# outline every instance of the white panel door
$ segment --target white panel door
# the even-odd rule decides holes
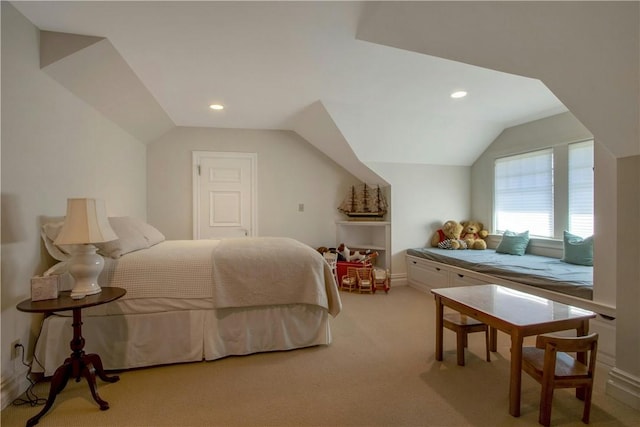
[[[255,153],[235,153],[193,152],[194,166],[194,239],[214,239],[257,235],[256,224],[256,169],[257,157]]]

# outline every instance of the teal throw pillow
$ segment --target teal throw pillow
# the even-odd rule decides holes
[[[516,233],[508,230],[505,231],[499,244],[496,249],[496,253],[501,253],[515,255],[524,255],[529,241],[529,230],[521,233]]]
[[[562,261],[573,264],[589,266],[593,266],[593,236],[584,239],[579,236],[572,234],[567,231],[564,231],[563,241],[564,253]]]

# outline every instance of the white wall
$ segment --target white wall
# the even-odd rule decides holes
[[[470,205],[470,167],[383,163],[368,163],[368,166],[390,183],[391,187],[391,250],[392,254],[391,269],[393,277],[406,276],[406,266],[405,253],[408,248],[428,246],[432,235],[445,222],[450,219],[461,221],[469,219]]]
[[[192,151],[224,151],[257,153],[258,183],[258,235],[263,236],[283,236],[295,238],[313,247],[325,246],[330,247],[335,246],[336,232],[335,221],[345,218],[336,210],[350,186],[359,182],[354,177],[294,132],[289,131],[194,128],[178,127],[148,145],[147,155],[148,169],[148,221],[159,229],[170,239],[192,239]],[[304,212],[298,212],[299,203],[304,203]]]
[[[64,216],[67,197],[95,197],[104,199],[110,215],[131,215],[145,219],[146,205],[145,146],[74,96],[39,69],[38,30],[7,2],[2,1],[2,95],[1,116],[2,194],[1,325],[2,407],[7,405],[16,393],[25,390],[22,365],[16,360],[10,360],[10,344],[17,339],[28,345],[32,327],[38,328],[38,316],[16,311],[15,304],[30,296],[30,277],[44,271],[46,260],[39,234],[39,216]]]
[[[616,169],[618,181],[625,189],[619,191],[616,204],[617,221],[622,224],[637,225],[640,218],[640,203],[637,196],[640,185],[640,155],[636,156],[631,156],[618,160]],[[640,303],[640,274],[637,263],[640,259],[640,248],[636,232],[619,232],[618,239],[622,248],[635,263],[623,263],[618,265],[618,277],[629,277],[629,286],[618,286],[618,307],[622,306],[625,317],[633,311],[637,320]],[[617,336],[618,340],[618,367],[633,366],[639,363],[637,357],[640,350],[640,322],[618,322]],[[621,351],[629,345],[637,351]],[[625,197],[631,193],[636,193],[636,198]],[[628,304],[620,304],[621,300]]]

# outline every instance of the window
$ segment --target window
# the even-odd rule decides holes
[[[519,232],[527,230],[534,236],[554,238],[562,238],[563,229],[583,237],[587,237],[593,234],[594,213],[593,202],[594,172],[594,146],[592,140],[583,142],[559,145],[551,148],[495,159],[494,182],[494,231],[499,234],[507,230]],[[554,207],[554,193],[558,204]],[[561,159],[559,164],[556,159]]]
[[[495,160],[495,200],[494,211],[496,232],[501,233],[507,230],[516,231],[522,231],[529,230],[530,234],[540,236],[553,237],[553,216],[554,212],[553,199],[553,149],[546,149]]]
[[[593,198],[594,176],[593,170],[594,166],[594,152],[593,141],[570,144],[568,151],[568,208],[569,212],[568,227],[568,231],[582,237],[587,237],[593,235],[594,211]]]

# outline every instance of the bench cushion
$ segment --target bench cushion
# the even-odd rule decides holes
[[[459,250],[455,251],[435,248],[416,248],[407,250],[408,255],[419,257],[516,282],[578,297],[591,300],[593,295],[593,267],[589,266],[569,264],[559,259],[529,254],[518,256],[497,253],[493,249],[479,250]]]

